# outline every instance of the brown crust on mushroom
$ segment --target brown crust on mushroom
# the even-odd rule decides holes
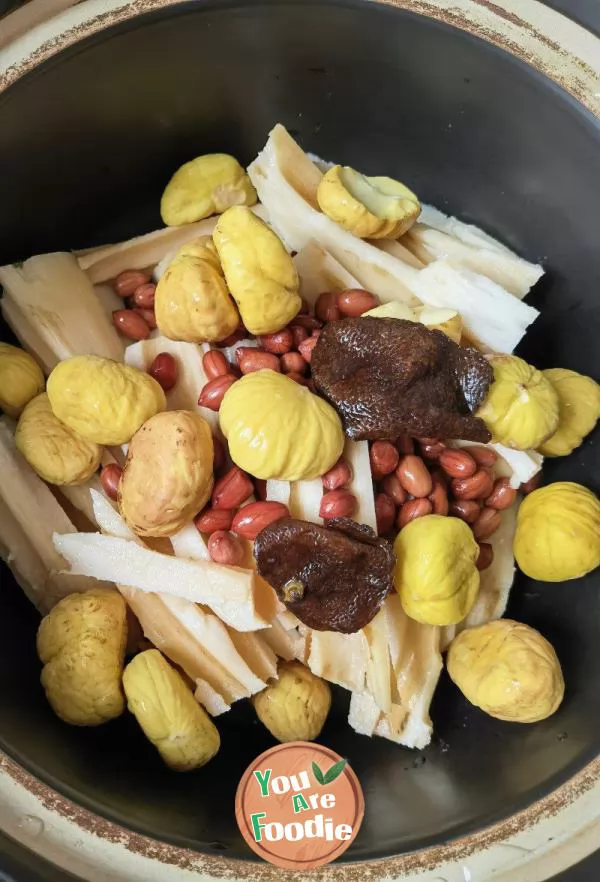
[[[392,578],[395,560],[391,544],[384,539],[378,538],[370,527],[358,524],[347,518],[332,519],[324,526],[290,518],[286,518],[267,527],[257,537],[254,548],[258,571],[275,589],[281,601],[307,626],[313,629],[353,633],[367,625],[377,613],[393,586]]]
[[[457,438],[482,442],[490,441],[491,436],[483,421],[472,414],[484,399],[493,378],[493,371],[485,357],[476,350],[459,346],[440,331],[428,329],[420,323],[390,318],[360,317],[331,322],[323,328],[311,358],[312,376],[317,388],[332,404],[341,416],[346,434],[353,439],[388,439],[404,434],[414,437]]]

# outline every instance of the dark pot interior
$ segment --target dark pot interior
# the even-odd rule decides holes
[[[600,311],[596,303],[600,267],[599,230],[600,128],[597,121],[563,91],[512,56],[451,27],[394,8],[350,0],[335,2],[220,2],[210,0],[178,6],[105,31],[64,52],[20,80],[0,100],[2,191],[0,262],[5,263],[47,250],[86,247],[159,227],[159,196],[169,175],[182,162],[201,153],[222,149],[250,161],[276,121],[282,121],[307,149],[372,172],[398,176],[428,202],[480,224],[528,258],[545,262],[549,275],[531,299],[543,311],[521,352],[541,367],[560,364],[599,377]],[[542,585],[519,577],[513,591],[509,614],[540,629],[553,642],[564,667],[568,695],[560,711],[546,722],[531,726],[501,724],[469,706],[444,678],[432,706],[437,735],[423,754],[352,734],[345,722],[348,696],[340,691],[322,741],[349,758],[364,787],[367,807],[364,825],[347,859],[370,859],[405,852],[464,835],[527,806],[565,781],[598,754],[600,726],[598,591],[599,574],[562,585]],[[0,602],[0,746],[29,770],[78,803],[137,831],[202,851],[249,858],[235,824],[233,806],[236,784],[249,761],[273,743],[244,702],[218,721],[224,743],[218,758],[203,770],[184,776],[168,773],[129,715],[96,730],[71,729],[53,716],[42,694],[34,645],[37,617],[3,568]],[[547,479],[575,479],[598,489],[598,447],[591,438],[575,456],[547,464]]]

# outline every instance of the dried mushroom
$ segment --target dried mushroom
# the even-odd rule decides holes
[[[313,351],[311,361],[312,375],[318,389],[336,408],[342,419],[346,434],[353,439],[390,439],[402,434],[426,437],[459,438],[482,442],[489,442],[491,435],[483,421],[472,414],[482,402],[493,379],[492,369],[485,358],[476,350],[458,346],[442,332],[428,329],[419,323],[391,318],[358,317],[332,322],[325,326]]]
[[[283,519],[265,528],[257,537],[254,548],[259,573],[276,591],[281,601],[307,626],[315,630],[353,633],[361,629],[372,620],[393,588],[394,555],[390,543],[377,537],[372,529],[346,518],[332,519],[324,526],[293,519]]]

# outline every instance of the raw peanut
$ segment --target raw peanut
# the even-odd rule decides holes
[[[377,531],[380,536],[388,534],[393,528],[396,515],[396,506],[393,499],[385,493],[378,493],[375,498],[375,507],[377,526]]]
[[[137,288],[151,281],[151,277],[148,273],[138,270],[125,270],[116,277],[113,283],[114,289],[118,296],[124,298],[133,295]]]
[[[510,479],[507,477],[501,477],[495,481],[492,492],[489,497],[485,500],[485,506],[501,511],[511,506],[515,500],[518,492],[510,486]]]
[[[395,473],[406,492],[414,497],[420,498],[427,497],[432,491],[432,481],[430,473],[422,459],[418,456],[409,454],[403,457],[400,461]]]
[[[415,451],[415,445],[413,439],[406,435],[400,435],[396,440],[396,446],[400,454],[413,454]]]
[[[498,458],[497,454],[491,447],[477,446],[469,446],[462,449],[466,452],[469,453],[480,467],[490,468],[494,466]]]
[[[299,314],[294,318],[293,323],[295,326],[299,326],[310,332],[315,329],[320,329],[322,326],[322,322],[314,316],[309,315]]]
[[[303,357],[307,363],[310,363],[312,356],[312,352],[314,348],[318,341],[318,338],[314,337],[310,337],[302,342],[298,345],[298,351]]]
[[[451,449],[447,449],[439,455],[439,463],[443,470],[452,478],[465,478],[473,476],[478,468],[475,459],[463,450]]]
[[[279,355],[290,352],[294,345],[294,341],[292,333],[287,327],[277,332],[267,335],[259,336],[258,339],[261,345],[266,352],[273,353]]]
[[[212,560],[217,563],[229,566],[237,566],[243,561],[243,550],[237,538],[228,532],[222,530],[212,533],[208,540],[207,547]]]
[[[315,314],[320,320],[326,322],[340,319],[341,315],[340,311],[337,305],[337,293],[331,292],[324,292],[319,295],[316,301],[315,308]]]
[[[297,373],[301,375],[305,373],[307,368],[307,364],[302,355],[298,352],[285,352],[280,359],[280,363],[281,371],[285,374]]]
[[[304,328],[296,324],[292,324],[288,327],[292,334],[295,348],[298,349],[298,347],[304,340],[308,339],[309,335],[308,331]]]
[[[374,479],[379,480],[383,477],[394,472],[399,462],[399,454],[396,448],[390,441],[373,441],[370,450],[370,457],[371,471]]]
[[[158,354],[154,359],[149,368],[148,372],[161,386],[165,392],[169,391],[175,386],[178,376],[178,364],[175,358],[170,353],[164,352]]]
[[[233,374],[227,374],[215,378],[209,381],[202,389],[198,400],[199,405],[210,409],[216,412],[219,410],[225,394],[237,379]]]
[[[150,328],[147,322],[137,313],[132,310],[125,309],[113,311],[112,315],[113,323],[117,330],[124,336],[134,341],[138,341],[149,338],[150,332]]]
[[[473,534],[478,541],[484,540],[490,537],[498,528],[501,522],[501,515],[499,511],[491,508],[484,507],[479,516],[472,526]]]
[[[349,464],[341,457],[332,468],[322,476],[323,487],[327,490],[331,491],[340,489],[346,486],[352,479],[352,470]]]
[[[400,530],[411,521],[421,517],[426,516],[432,513],[433,509],[432,505],[429,499],[421,498],[415,498],[404,503],[400,509],[396,521],[396,525]]]
[[[494,553],[493,547],[490,543],[482,542],[479,545],[480,551],[476,563],[477,569],[481,571],[486,569],[493,563]]]
[[[481,512],[481,505],[476,501],[464,499],[466,500],[455,500],[450,502],[449,509],[449,514],[453,517],[459,518],[469,524],[473,524],[477,519]]]
[[[301,385],[306,386],[312,388],[311,381],[299,373],[294,371],[287,374],[287,377],[295,382],[299,383]]]
[[[266,480],[260,479],[254,479],[255,493],[256,497],[260,500],[266,500],[267,494],[267,484]]]
[[[445,444],[437,439],[418,439],[420,448],[421,455],[425,458],[431,461],[439,460],[441,454],[447,449]]]
[[[109,464],[102,468],[100,475],[101,484],[106,495],[115,502],[118,497],[118,488],[122,472],[122,468],[118,464],[114,463],[113,464]]]
[[[229,470],[217,481],[214,486],[211,498],[211,502],[213,509],[236,509],[252,494],[254,489],[253,484],[249,476],[237,466],[234,466]]]
[[[402,505],[407,499],[407,494],[400,482],[396,474],[392,474],[385,477],[382,483],[382,489],[385,494],[392,498],[396,505]]]
[[[339,293],[337,297],[337,307],[344,316],[352,317],[356,317],[360,316],[367,311],[374,308],[379,305],[379,301],[375,295],[363,289],[348,289]]]
[[[202,361],[204,371],[208,379],[213,379],[230,373],[231,368],[224,354],[217,350],[210,350],[204,354]]]
[[[433,513],[444,516],[448,514],[449,506],[447,491],[444,485],[439,482],[435,482],[431,493],[430,493],[428,498],[432,505]]]
[[[135,291],[133,295],[133,300],[136,306],[141,308],[154,310],[154,306],[156,286],[153,282],[149,282],[139,286]]]
[[[244,348],[244,353],[238,362],[242,374],[245,375],[256,371],[268,369],[273,371],[280,372],[280,363],[277,355],[252,348]]]
[[[235,509],[216,509],[208,507],[195,517],[194,523],[199,532],[211,534],[218,531],[228,531],[231,527],[235,513]]]
[[[239,368],[241,360],[247,353],[254,351],[255,352],[260,352],[264,351],[255,347],[249,347],[240,347],[236,349],[234,354],[236,363]]]
[[[283,518],[289,517],[289,510],[285,504],[274,501],[258,501],[245,506],[235,515],[231,528],[233,532],[248,540],[254,541],[262,530],[271,524]]]
[[[490,495],[493,488],[494,481],[490,474],[482,468],[473,475],[465,478],[454,478],[451,485],[452,493],[457,499],[468,500],[483,499]]]
[[[357,506],[357,501],[354,495],[348,491],[339,489],[325,493],[322,498],[319,512],[319,516],[324,519],[328,519],[340,517],[352,517],[356,510]]]
[[[213,436],[214,459],[213,460],[213,471],[216,473],[226,464],[226,455],[223,443],[217,438]]]
[[[143,319],[147,323],[149,328],[153,330],[157,328],[157,324],[155,315],[154,310],[135,307],[133,311]]]
[[[234,344],[247,337],[248,333],[244,327],[240,326],[240,327],[227,337],[220,341],[219,341],[218,345],[223,348],[227,348],[233,346]]]
[[[540,487],[542,483],[542,473],[540,472],[537,474],[527,482],[521,484],[520,491],[523,495],[527,495]]]

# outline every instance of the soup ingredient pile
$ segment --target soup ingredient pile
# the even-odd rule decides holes
[[[570,454],[594,428],[600,414],[600,389],[595,381],[564,367],[540,371],[512,353],[538,312],[523,300],[543,272],[479,230],[423,204],[405,184],[390,177],[368,177],[347,166],[313,162],[280,125],[247,170],[225,153],[199,156],[175,172],[160,201],[164,229],[80,254],[46,254],[0,270],[3,315],[23,347],[0,343],[0,466],[7,477],[0,489],[0,542],[17,579],[42,615],[38,638],[42,683],[54,711],[67,723],[88,727],[113,720],[129,709],[164,761],[177,772],[199,768],[219,752],[220,739],[215,719],[246,698],[272,737],[284,741],[319,738],[331,706],[330,682],[350,691],[349,724],[359,733],[422,749],[432,737],[429,707],[443,664],[467,700],[496,719],[537,723],[558,710],[565,690],[559,660],[546,638],[528,625],[503,618],[517,564],[529,577],[548,582],[580,578],[600,565],[600,504],[592,492],[571,481],[542,486],[542,458]]]

